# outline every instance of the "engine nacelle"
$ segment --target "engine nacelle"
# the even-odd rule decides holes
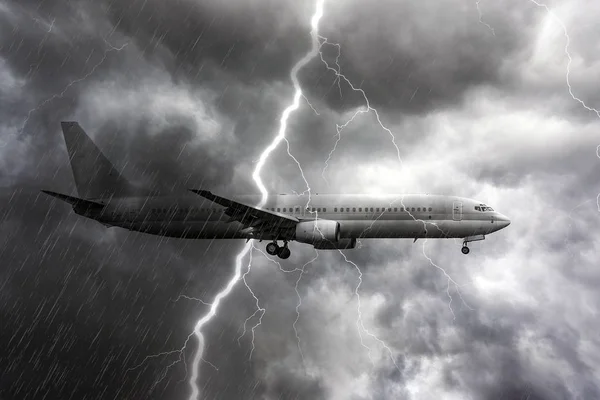
[[[329,250],[348,249],[352,249],[356,247],[357,242],[356,238],[345,238],[339,239],[336,243],[324,240],[319,241],[314,243],[314,248],[320,250]]]
[[[339,222],[330,220],[318,220],[314,221],[306,221],[300,222],[296,225],[295,240],[302,243],[313,244],[320,242],[326,242],[337,243],[340,238],[340,226]]]

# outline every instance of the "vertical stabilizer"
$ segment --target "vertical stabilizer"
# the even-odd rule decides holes
[[[111,163],[97,147],[80,126],[78,122],[61,122],[61,125],[77,190],[80,197],[85,198],[106,198],[114,196],[120,197],[134,194],[135,190],[131,184],[117,171]]]

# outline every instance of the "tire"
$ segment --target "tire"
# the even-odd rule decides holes
[[[266,248],[266,252],[270,255],[277,255],[279,252],[280,248],[276,243],[270,242],[272,243],[267,244]]]
[[[279,249],[278,256],[278,257],[282,259],[286,259],[290,257],[291,253],[291,252],[288,247],[282,247]]]

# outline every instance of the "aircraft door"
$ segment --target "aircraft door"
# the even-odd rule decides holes
[[[453,220],[457,221],[461,221],[462,219],[463,210],[463,206],[462,202],[456,201],[453,204]]]

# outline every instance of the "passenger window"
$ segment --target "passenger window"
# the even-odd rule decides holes
[[[395,207],[394,210],[394,212],[398,212],[398,208]]]
[[[316,209],[314,206],[312,209],[312,212],[315,212],[316,210]]]
[[[277,208],[277,212],[280,212],[280,208]]]
[[[326,208],[323,208],[323,212],[326,212]]]
[[[429,209],[430,213],[432,211],[432,207],[429,207],[428,211]]]
[[[318,208],[317,211],[320,212],[321,212],[321,208]]]
[[[370,212],[374,212],[374,208],[371,207],[370,210]]]
[[[350,212],[350,208],[346,208],[346,212]]]
[[[388,212],[391,212],[392,210],[391,206],[389,209],[388,207]]]
[[[354,206],[352,209],[353,212],[356,212],[356,208]]]
[[[334,208],[334,212],[337,212],[339,210],[336,208]]]
[[[359,208],[359,212],[362,212],[362,208]]]
[[[296,213],[300,213],[300,207],[296,207]]]
[[[420,206],[419,208],[418,206],[417,211],[420,212],[421,210]]]
[[[379,212],[381,210],[378,208],[376,208],[376,212]]]
[[[415,210],[415,208],[413,206],[411,211],[414,212]]]

